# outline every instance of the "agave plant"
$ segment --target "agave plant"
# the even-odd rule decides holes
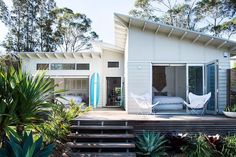
[[[165,137],[160,135],[160,133],[148,132],[144,132],[142,135],[138,136],[136,142],[136,146],[138,149],[137,154],[147,156],[155,157],[159,157],[167,155],[166,151],[165,150],[165,144],[166,142]]]
[[[30,132],[30,134],[25,133],[23,137],[19,139],[12,135],[11,135],[9,139],[4,147],[0,149],[0,157],[47,157],[52,154],[53,149],[53,145],[51,144],[44,147],[42,146],[43,142],[43,140],[42,136],[40,137],[34,142],[32,132]]]

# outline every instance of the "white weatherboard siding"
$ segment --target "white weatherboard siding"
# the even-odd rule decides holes
[[[104,103],[103,105],[105,106],[107,102],[107,86],[106,77],[121,77],[121,83],[123,82],[124,72],[124,54],[122,53],[113,52],[109,51],[104,51],[102,56],[102,60],[103,80],[103,97]],[[108,68],[108,61],[118,61],[119,63],[119,68]]]
[[[129,81],[128,88],[128,97],[125,98],[128,100],[128,112],[131,113],[144,112],[142,109],[142,112],[135,102],[131,96],[131,92],[132,93],[136,95],[143,95],[148,93],[151,95],[150,85],[152,80],[150,79],[151,77],[151,71],[152,73],[150,66],[151,63],[149,62],[129,62],[128,65],[128,83]],[[151,98],[149,103],[151,103]]]
[[[106,97],[107,93],[106,88],[106,77],[121,77],[121,80],[123,80],[124,70],[124,60],[123,53],[121,53],[110,51],[104,51],[101,55],[101,57],[97,56],[95,56],[91,58],[91,56],[87,56],[75,58],[57,58],[59,59],[53,58],[45,58],[41,59],[34,57],[36,58],[28,58],[22,57],[22,63],[23,69],[33,75],[37,73],[36,67],[38,63],[89,63],[90,65],[90,70],[50,70],[46,71],[46,75],[47,75],[54,78],[90,78],[92,74],[96,72],[99,73],[101,79],[100,80],[100,95],[99,102],[98,106],[101,107],[106,105]],[[110,61],[117,61],[121,64],[119,68],[107,68],[107,62]]]
[[[145,93],[152,93],[151,84],[152,63],[175,63],[194,64],[205,63],[210,62],[214,60],[219,60],[219,76],[218,81],[219,93],[218,100],[219,106],[219,110],[222,111],[226,103],[226,80],[227,76],[226,69],[230,68],[230,57],[224,58],[223,52],[227,52],[221,49],[217,49],[209,46],[204,46],[204,44],[192,43],[192,41],[184,40],[180,40],[179,38],[171,37],[167,37],[166,35],[158,34],[156,35],[152,32],[147,31],[143,31],[139,28],[130,27],[128,33],[129,40],[128,51],[128,58],[127,62],[128,66],[128,95],[132,92],[141,95]],[[138,105],[131,99],[133,98],[128,97],[128,102],[129,113],[138,111]]]

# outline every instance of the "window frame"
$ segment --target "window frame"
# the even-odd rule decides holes
[[[107,68],[110,68],[108,69],[113,68],[111,69],[115,68],[119,69],[120,67],[120,61],[107,61]],[[118,67],[109,67],[109,62],[118,63]]]

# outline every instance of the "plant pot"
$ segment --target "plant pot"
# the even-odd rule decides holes
[[[232,118],[236,118],[236,112],[229,112],[223,111],[223,114],[228,117]]]

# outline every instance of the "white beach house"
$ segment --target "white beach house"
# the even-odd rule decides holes
[[[47,70],[46,74],[55,80],[53,81],[59,84],[58,88],[66,89],[64,96],[67,98],[73,98],[91,105],[90,96],[95,92],[91,90],[91,75],[97,72],[100,78],[99,83],[100,87],[97,92],[99,94],[98,107],[124,106],[125,110],[129,113],[137,113],[142,110],[139,103],[132,95],[141,97],[145,97],[144,101],[150,105],[156,102],[161,102],[154,108],[148,108],[144,112],[167,113],[186,113],[185,106],[182,101],[187,101],[189,92],[200,95],[211,92],[211,98],[207,105],[206,112],[210,114],[216,114],[222,112],[227,102],[227,71],[230,67],[230,56],[236,52],[236,44],[235,42],[184,29],[158,23],[143,20],[120,14],[115,14],[115,46],[101,42],[95,42],[92,49],[87,51],[70,53],[70,52],[59,53],[53,52],[19,53],[23,64],[23,69],[29,72],[33,75],[39,70]]]

